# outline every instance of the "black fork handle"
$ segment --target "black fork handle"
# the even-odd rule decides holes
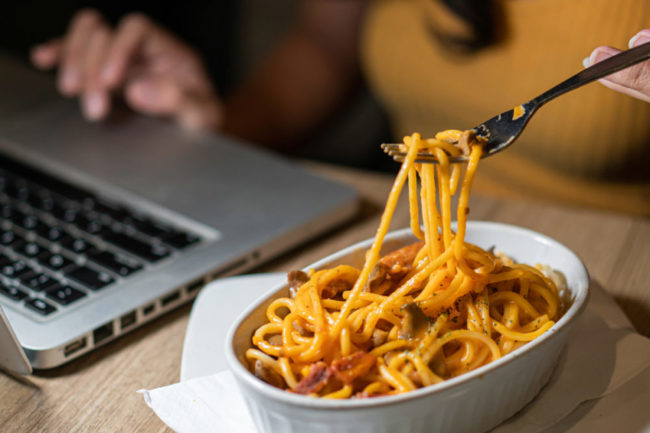
[[[650,41],[631,49],[622,52],[585,69],[538,96],[531,101],[536,105],[539,106],[563,94],[595,80],[631,66],[645,60],[650,59]]]

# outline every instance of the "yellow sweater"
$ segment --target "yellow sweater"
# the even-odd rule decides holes
[[[376,0],[370,5],[362,37],[362,62],[371,87],[387,109],[398,137],[418,131],[426,136],[445,129],[466,129],[530,99],[581,70],[583,60],[598,44],[626,48],[628,39],[640,29],[650,27],[650,0],[503,0],[499,1],[505,20],[503,41],[473,54],[454,54],[442,47],[428,29],[432,19],[431,0]],[[650,105],[593,83],[548,103],[533,118],[521,137],[507,150],[483,161],[479,167],[476,188],[516,196],[528,196],[650,215]]]

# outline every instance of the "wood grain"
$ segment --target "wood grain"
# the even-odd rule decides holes
[[[190,307],[184,306],[112,343],[58,369],[36,372],[32,377],[14,378],[0,373],[0,432],[157,432],[170,431],[146,405],[137,390],[143,388],[153,388],[177,382],[179,378],[181,353]],[[506,201],[483,195],[475,195],[470,202],[470,219],[498,221],[531,228],[557,239],[575,251],[583,259],[593,279],[615,297],[639,332],[650,336],[650,221],[643,218],[522,200]],[[361,197],[361,211],[354,221],[305,244],[261,267],[256,271],[285,271],[303,267],[319,258],[350,244],[374,235],[393,176],[322,165],[305,164],[311,171],[356,187]],[[391,229],[408,226],[407,208],[403,206],[397,210]]]

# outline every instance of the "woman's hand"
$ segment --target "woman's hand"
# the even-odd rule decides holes
[[[88,120],[104,119],[110,111],[112,94],[121,92],[128,105],[139,112],[173,118],[183,126],[192,129],[216,129],[220,127],[222,115],[221,102],[217,97],[198,54],[192,49],[142,14],[131,14],[124,17],[116,28],[111,28],[96,10],[86,9],[75,14],[65,35],[35,47],[31,54],[32,62],[41,69],[58,68],[58,87],[61,93],[69,97],[79,97],[83,113]]]
[[[612,89],[626,94],[650,103],[650,60],[648,60],[599,80],[603,84]],[[620,50],[607,46],[603,46],[595,48],[590,56],[583,61],[584,66],[588,67],[620,52]],[[646,43],[650,42],[650,29],[644,29],[631,38],[628,44],[630,48]]]

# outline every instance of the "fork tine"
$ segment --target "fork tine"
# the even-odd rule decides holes
[[[398,156],[402,157],[406,155],[406,153],[400,150],[400,144],[394,143],[381,143],[381,147],[384,151],[386,153],[390,156]],[[418,152],[417,158],[428,159],[435,159],[435,155],[429,152]]]
[[[399,149],[401,144],[395,143],[382,143],[380,146],[385,153],[391,157],[397,162],[403,162],[406,155],[407,154]],[[415,163],[438,163],[437,158],[432,153],[428,152],[419,152],[416,157]],[[457,157],[450,157],[449,160],[450,163],[458,162],[462,162],[467,160],[467,158],[462,156]]]
[[[382,143],[381,146],[381,148],[385,150],[388,149],[399,149],[401,143]]]
[[[399,150],[401,144],[395,143],[382,143],[381,146],[382,150],[396,161],[399,162],[403,162],[406,153]],[[419,152],[416,158],[416,162],[421,163],[436,163],[437,161],[436,157],[432,154],[428,152]]]

